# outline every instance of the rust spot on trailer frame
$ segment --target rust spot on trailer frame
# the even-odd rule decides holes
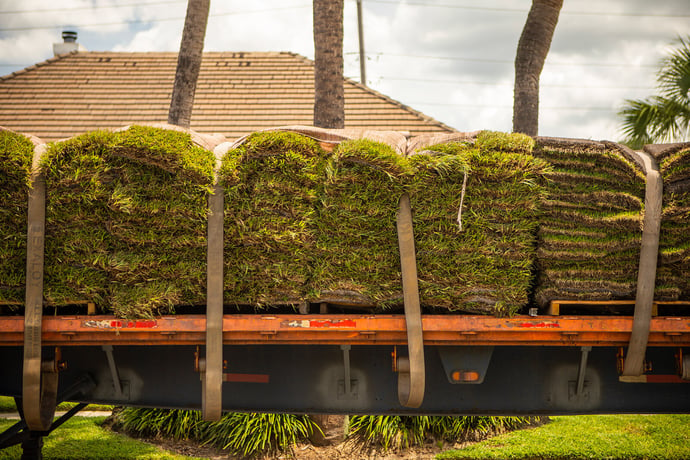
[[[158,324],[156,320],[124,320],[112,319],[110,320],[87,320],[82,322],[83,326],[87,328],[106,329],[147,329],[156,328]]]
[[[531,322],[522,322],[517,324],[518,327],[525,328],[559,328],[561,327],[558,321],[535,321]]]
[[[296,328],[357,328],[357,321],[350,319],[339,320],[327,319],[320,320],[308,319],[306,320],[301,320],[285,321],[281,322],[281,327]]]

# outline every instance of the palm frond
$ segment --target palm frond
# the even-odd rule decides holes
[[[688,106],[690,103],[690,39],[678,38],[679,47],[662,61],[662,65],[657,78],[660,91],[664,98],[676,101],[682,105]]]
[[[625,137],[624,142],[628,144],[633,148],[638,148],[647,143],[676,141],[675,142],[685,141],[690,133],[690,38],[681,38],[677,40],[678,45],[674,51],[661,61],[661,66],[657,78],[658,95],[642,100],[626,100],[622,109],[617,113],[621,120],[621,130]]]

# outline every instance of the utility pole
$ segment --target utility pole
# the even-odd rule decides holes
[[[357,11],[358,27],[359,45],[360,67],[360,83],[366,86],[367,84],[366,80],[365,61],[364,40],[363,31],[362,8],[362,0],[357,0]]]

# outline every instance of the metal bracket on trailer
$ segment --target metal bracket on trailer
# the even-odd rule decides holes
[[[421,406],[424,397],[425,385],[425,368],[422,321],[418,285],[413,229],[411,208],[409,195],[403,194],[400,198],[397,219],[397,228],[401,265],[402,282],[409,357],[397,357],[394,366],[398,373],[398,393],[400,404],[406,407],[416,408]]]
[[[638,274],[636,298],[631,337],[629,343],[622,374],[620,380],[626,382],[636,382],[643,378],[644,368],[644,362],[649,336],[653,305],[661,219],[663,186],[662,179],[654,159],[648,154],[634,152],[642,162],[646,174],[645,209]]]

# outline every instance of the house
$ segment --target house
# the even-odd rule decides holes
[[[166,121],[177,64],[177,52],[94,52],[75,46],[68,52],[0,78],[0,126],[51,141],[98,129],[116,128],[133,123],[157,123]],[[230,140],[261,129],[290,125],[311,125],[313,114],[313,62],[297,54],[286,52],[205,52],[203,58],[194,103],[191,128],[200,133],[220,133]],[[406,131],[412,135],[456,132],[452,128],[350,79],[345,79],[345,96],[346,128]],[[56,53],[72,48],[55,44]]]

